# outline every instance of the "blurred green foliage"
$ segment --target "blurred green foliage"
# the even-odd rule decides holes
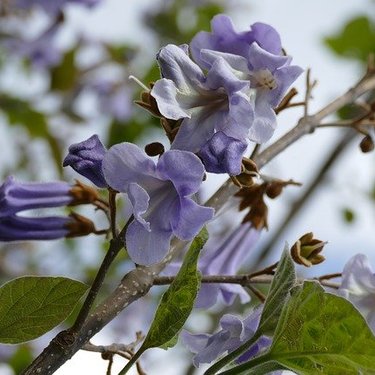
[[[325,41],[326,45],[337,54],[342,57],[355,59],[365,63],[368,59],[368,57],[371,53],[375,53],[375,25],[374,20],[372,20],[367,16],[360,16],[351,20],[335,35],[326,38]]]

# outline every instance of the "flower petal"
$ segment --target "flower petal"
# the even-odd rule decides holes
[[[149,265],[160,262],[167,253],[170,245],[170,240],[172,235],[172,231],[164,230],[151,226],[151,231],[148,231],[142,224],[135,220],[129,226],[126,233],[126,246],[129,256],[136,264]]]
[[[192,61],[182,48],[172,44],[169,44],[161,49],[158,54],[157,58],[163,78],[171,79],[176,85],[179,91],[186,93],[196,92],[198,87],[202,87],[202,84],[205,80],[204,74],[199,66]]]
[[[179,212],[174,215],[175,220],[172,223],[172,228],[175,235],[182,240],[189,240],[196,236],[199,232],[203,225],[212,218],[214,214],[213,208],[201,206],[196,203],[190,198],[180,198],[180,205],[177,209]]]
[[[164,153],[160,158],[158,162],[157,169],[160,178],[164,180],[171,180],[179,195],[182,196],[187,196],[196,193],[201,185],[204,174],[204,168],[202,163],[197,156],[190,152],[178,150],[171,150]]]
[[[178,95],[177,88],[173,81],[164,78],[157,81],[153,87],[151,91],[151,95],[155,98],[159,110],[162,115],[169,119],[177,120],[181,118],[190,117],[189,113],[183,109],[185,107],[183,101],[185,97],[182,95]],[[186,107],[189,108],[188,102]]]
[[[257,143],[261,144],[267,142],[272,136],[277,125],[277,120],[276,115],[273,109],[271,108],[266,99],[263,98],[263,94],[256,98],[255,107],[255,116],[253,124],[250,130],[248,135],[249,139]]]
[[[128,184],[131,182],[137,183],[143,187],[148,186],[160,185],[160,182],[154,177],[156,167],[153,161],[142,152],[136,145],[127,142],[118,144],[110,148],[105,155],[103,161],[103,173],[107,182],[112,188],[122,192],[127,192]]]
[[[130,183],[128,187],[128,191],[127,191],[129,199],[133,207],[133,213],[136,220],[141,224],[142,224],[147,231],[150,231],[150,224],[146,221],[144,219],[141,215],[145,214],[149,206],[149,202],[150,198],[147,192],[142,187],[135,183]]]
[[[238,175],[241,171],[241,163],[243,154],[247,148],[247,144],[237,140],[237,139],[230,137],[220,131],[215,133],[213,137],[207,142],[202,147],[198,154],[201,158],[205,166],[206,172],[219,173],[227,173],[231,175]]]

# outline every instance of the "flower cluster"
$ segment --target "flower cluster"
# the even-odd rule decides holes
[[[134,145],[126,142],[118,144],[107,150],[96,135],[82,142],[72,145],[64,161],[64,166],[70,166],[100,188],[108,188],[128,195],[133,215],[125,236],[127,250],[132,260],[138,264],[148,265],[161,261],[168,251],[172,234],[182,240],[191,240],[213,216],[213,209],[196,204],[194,198],[204,179],[205,172],[222,173],[237,175],[242,172],[242,157],[249,139],[259,143],[267,141],[271,136],[276,124],[274,109],[279,103],[288,88],[302,71],[299,67],[291,65],[291,58],[283,55],[279,35],[271,26],[259,23],[252,25],[249,31],[238,33],[227,16],[219,15],[212,20],[212,33],[201,32],[194,37],[190,45],[177,46],[170,44],[162,48],[157,55],[162,79],[157,80],[148,94],[157,107],[154,113],[162,117],[162,121],[169,121],[176,124],[171,142],[171,149],[160,154],[158,160],[154,160]],[[207,274],[236,272],[240,264],[239,260],[248,249],[240,243],[248,243],[246,232],[256,233],[243,225],[216,252],[203,256],[201,265],[202,271]],[[231,303],[236,294],[248,299],[240,287],[213,286],[202,289],[201,295],[210,294],[216,300],[219,289],[227,303]],[[45,207],[43,190],[38,190],[39,195],[30,197],[20,194],[26,199],[22,206]],[[70,204],[65,195],[70,191],[67,184],[63,203],[56,200],[59,196],[55,186],[44,185],[54,198],[49,204],[53,206]],[[47,1],[34,2],[49,13],[57,13],[56,8],[70,1],[57,2],[54,6],[47,6]],[[1,208],[6,216],[15,221],[14,212],[8,212]],[[108,98],[108,86],[103,86],[103,96]],[[86,5],[92,5],[98,1],[79,1]],[[59,222],[60,228],[68,226]],[[253,243],[253,236],[249,236],[249,241]],[[114,104],[118,108],[117,98]],[[189,48],[194,59],[190,57]]]
[[[276,116],[274,110],[280,102],[289,87],[302,72],[300,67],[291,65],[291,57],[282,55],[280,36],[270,25],[255,23],[248,32],[238,33],[234,31],[230,18],[224,15],[217,15],[212,21],[212,33],[200,32],[193,38],[190,47],[195,63],[189,56],[189,46],[168,45],[160,50],[157,57],[162,76],[154,85],[151,92],[157,103],[159,111],[165,118],[173,120],[182,120],[172,145],[172,149],[180,149],[198,153],[209,172],[220,173],[239,174],[241,170],[241,160],[248,139],[258,143],[264,143],[271,137],[276,126]]]

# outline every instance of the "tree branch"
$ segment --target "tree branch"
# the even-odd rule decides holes
[[[113,293],[90,314],[83,325],[78,338],[67,331],[60,332],[44,350],[22,374],[27,375],[50,375],[69,359],[100,330],[130,304],[146,294],[154,283],[156,277],[170,261],[173,257],[187,243],[175,240],[171,251],[161,263],[148,267],[138,267],[127,274]],[[299,120],[297,126],[283,136],[277,141],[254,158],[259,169],[267,163],[293,143],[305,135],[313,131],[323,118],[335,112],[343,106],[353,101],[365,93],[375,88],[375,73],[364,77],[350,90],[312,116],[308,116]],[[205,204],[212,207],[218,212],[238,189],[228,180]]]

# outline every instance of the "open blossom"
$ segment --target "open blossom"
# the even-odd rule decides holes
[[[186,150],[196,153],[213,137],[216,132],[221,132],[239,142],[245,143],[249,130],[253,123],[253,106],[247,81],[238,79],[227,62],[221,57],[216,58],[206,76],[200,67],[191,60],[187,53],[187,46],[178,47],[170,44],[160,50],[157,58],[163,78],[156,82],[151,92],[157,103],[160,112],[164,117],[174,120],[183,119],[172,145],[172,149]],[[237,161],[243,156],[239,148]]]
[[[281,41],[278,32],[272,26],[258,22],[250,26],[250,30],[241,32],[236,32],[230,17],[223,14],[214,16],[211,22],[212,33],[201,31],[193,38],[190,44],[192,56],[197,63],[203,67],[209,68],[209,64],[201,58],[201,49],[207,49],[239,55],[247,58],[249,54],[249,46],[255,42],[264,50],[276,55],[280,55],[282,51]]]
[[[276,115],[274,110],[280,102],[290,86],[303,71],[300,67],[291,65],[291,57],[281,55],[281,47],[280,36],[271,26],[259,23],[252,25],[251,30],[240,33],[235,32],[230,18],[224,15],[217,15],[212,22],[213,33],[204,32],[198,33],[191,43],[192,54],[199,65],[208,69],[215,64],[218,58],[224,59],[232,68],[234,73],[239,79],[247,81],[254,94],[254,122],[249,131],[249,138],[258,143],[264,143],[272,136],[276,125]]]
[[[338,293],[353,303],[365,317],[372,330],[375,331],[375,276],[367,256],[363,254],[357,254],[348,261],[344,268],[342,275],[342,282],[340,288],[338,289]]]
[[[233,351],[246,341],[250,339],[255,333],[259,323],[261,310],[256,308],[249,316],[242,320],[238,317],[228,314],[224,315],[220,320],[221,330],[214,334],[192,334],[184,330],[180,336],[185,346],[194,353],[193,362],[196,367],[203,363],[210,363],[214,361],[224,353],[229,353]],[[259,340],[237,359],[238,363],[244,362],[257,355],[271,344],[271,339],[263,335]]]
[[[69,154],[64,158],[63,166],[70,166],[78,173],[87,178],[97,186],[101,188],[107,187],[102,170],[102,163],[106,149],[96,134],[86,140],[72,145],[69,148]]]
[[[213,217],[213,209],[198,205],[191,197],[200,187],[204,172],[203,166],[198,157],[188,151],[171,150],[164,153],[159,159],[157,164],[134,144],[128,143],[123,143],[114,146],[106,153],[103,163],[103,170],[106,181],[115,190],[126,193],[133,207],[134,219],[127,229],[126,236],[126,247],[131,258],[135,263],[147,265],[161,261],[168,251],[172,234],[183,240],[190,240],[197,234],[205,223]]]

